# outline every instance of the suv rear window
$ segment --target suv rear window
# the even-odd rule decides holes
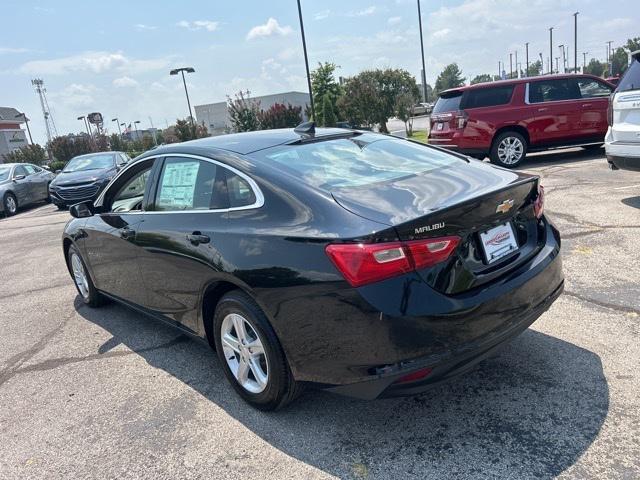
[[[437,101],[433,109],[432,114],[442,113],[460,110],[460,104],[462,97],[462,92],[457,91],[455,92],[451,92],[440,96]]]
[[[476,108],[503,105],[508,104],[511,100],[514,88],[514,85],[504,85],[502,86],[492,87],[488,88],[472,89],[468,91],[464,99],[462,109]]]
[[[640,89],[640,61],[635,58],[631,65],[627,70],[620,81],[616,90],[620,92],[623,91],[636,90]]]

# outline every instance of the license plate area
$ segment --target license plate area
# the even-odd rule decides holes
[[[480,232],[480,238],[486,262],[491,264],[517,250],[518,246],[511,223],[507,223],[499,225],[484,232]]]
[[[442,131],[444,127],[444,123],[440,122],[438,122],[437,124],[436,122],[435,130],[438,131]]]

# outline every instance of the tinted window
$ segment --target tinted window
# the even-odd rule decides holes
[[[256,197],[254,191],[246,180],[231,171],[227,171],[227,187],[230,207],[239,207],[253,205],[256,201]]]
[[[149,177],[152,165],[149,165],[148,167],[137,173],[124,184],[116,194],[114,197],[111,210],[114,212],[122,212],[136,210],[141,210],[145,190]]]
[[[221,169],[214,163],[188,158],[173,157],[166,160],[160,176],[156,204],[156,210],[163,211],[172,211],[217,208],[226,208],[228,202],[224,193],[224,181],[218,178]]]
[[[640,89],[640,62],[636,58],[632,63],[623,76],[619,83],[616,91],[621,91],[636,90]]]
[[[611,88],[603,83],[591,78],[577,78],[576,81],[582,98],[589,98],[608,97],[611,93]]]
[[[476,108],[508,104],[510,101],[513,93],[514,87],[513,85],[507,85],[498,87],[475,89],[469,90],[464,98],[463,109],[472,108]]]
[[[535,103],[555,101],[578,99],[580,98],[580,92],[576,84],[568,79],[558,79],[554,80],[549,80],[533,82],[529,84],[529,103]]]
[[[433,109],[432,113],[435,114],[448,112],[460,110],[460,103],[462,96],[462,92],[457,92],[444,96],[440,96],[437,101]]]
[[[0,165],[0,182],[5,181],[9,178],[11,167],[4,167]]]
[[[392,180],[407,176],[428,172],[435,169],[447,167],[461,160],[447,153],[407,141],[390,139],[378,140],[376,135],[374,141],[366,142],[357,137],[346,139],[327,140],[313,143],[275,147],[257,152],[253,155],[268,162],[314,186],[326,189],[352,187]]]
[[[23,165],[19,165],[15,167],[14,172],[14,176],[22,175],[27,176],[28,173],[27,172]]]

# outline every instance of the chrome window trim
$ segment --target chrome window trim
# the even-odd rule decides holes
[[[150,214],[165,214],[188,213],[220,213],[247,210],[261,208],[264,204],[264,196],[261,190],[255,181],[249,176],[235,168],[222,162],[203,156],[191,154],[171,153],[167,154],[161,154],[144,158],[142,161],[153,160],[160,158],[169,158],[173,157],[184,158],[189,158],[209,162],[226,169],[234,173],[247,181],[257,200],[252,204],[239,207],[233,207],[222,209],[196,209],[182,210],[160,211],[149,211],[145,210],[139,211],[135,211],[132,213]],[[96,201],[101,205],[105,194],[114,182],[130,168],[137,164],[138,162],[129,164],[114,177],[104,189]],[[105,214],[115,213],[118,214],[130,213],[132,212],[105,212]]]

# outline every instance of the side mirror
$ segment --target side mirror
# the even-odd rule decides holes
[[[27,177],[24,175],[17,175],[13,177],[13,181],[16,181],[25,179]]]
[[[83,202],[76,204],[72,205],[69,209],[71,216],[78,218],[87,218],[93,216],[93,207],[92,202]]]

